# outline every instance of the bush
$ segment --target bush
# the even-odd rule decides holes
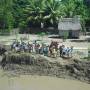
[[[68,32],[64,32],[63,41],[65,41],[68,37]]]
[[[20,32],[23,33],[27,28],[27,23],[25,21],[21,21],[19,24]]]
[[[1,28],[0,33],[0,35],[10,35],[10,29],[6,29],[2,30]]]

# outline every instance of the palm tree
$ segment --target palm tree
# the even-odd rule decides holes
[[[64,9],[63,8],[63,12],[65,12],[65,17],[69,17],[67,18],[72,17],[73,17],[77,15],[84,16],[87,14],[87,10],[84,4],[83,0],[62,0],[62,5]]]
[[[41,27],[41,23],[44,23],[46,26],[50,24],[53,25],[57,24],[58,21],[60,16],[60,1],[52,0],[30,0],[30,4],[28,5],[27,6],[25,10],[26,13],[28,18],[27,19],[28,23],[29,21],[32,26],[31,22],[32,24],[33,22],[33,24]]]
[[[60,6],[61,2],[60,1],[52,0],[46,0],[45,5],[46,5],[45,10],[45,17],[44,18],[46,22],[46,26],[52,24],[50,25],[54,25],[53,26],[57,24],[60,16]]]
[[[32,24],[36,26],[40,26],[41,28],[41,24],[43,21],[43,17],[45,6],[45,2],[44,4],[45,0],[30,0],[29,4],[30,3],[31,4],[27,5],[27,6],[25,10],[24,10],[27,15],[27,22],[31,23],[28,25]]]
[[[63,0],[62,3],[62,5],[64,9],[63,8],[64,11],[62,12],[65,12],[65,17],[71,17],[75,16],[75,12],[78,7],[77,8],[77,4],[75,4],[75,1],[77,0]]]

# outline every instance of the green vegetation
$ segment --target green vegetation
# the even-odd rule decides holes
[[[65,40],[67,39],[69,35],[68,32],[64,32],[63,41],[67,41]]]
[[[6,29],[11,30],[11,28],[16,27],[20,27],[21,29],[25,29],[25,31],[27,27],[39,27],[39,28],[41,27],[41,23],[45,24],[44,25],[44,27],[48,27],[50,26],[57,27],[58,22],[60,18],[65,17],[70,17],[79,16],[81,19],[82,26],[84,31],[85,27],[85,22],[86,20],[90,20],[90,9],[89,4],[87,7],[86,4],[85,5],[84,0],[0,0],[0,29],[4,30]]]
[[[5,30],[6,29],[10,30],[13,26],[14,18],[13,19],[12,8],[12,0],[0,0],[0,29]]]
[[[43,32],[39,33],[38,32],[38,37],[40,41],[43,41],[43,37],[48,34],[45,33]]]

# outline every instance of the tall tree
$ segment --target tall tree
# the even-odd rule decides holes
[[[12,0],[0,0],[0,28],[4,29],[8,29],[12,28],[13,24],[13,20],[12,9]]]
[[[86,12],[88,11],[87,10],[83,2],[83,0],[62,0],[62,3],[64,7],[64,11],[62,12],[65,12],[67,18],[68,17],[72,17],[76,15],[82,15],[82,17],[85,13]],[[86,13],[86,14],[87,14],[88,13]]]
[[[41,22],[43,22],[43,18],[45,6],[45,0],[29,0],[29,6],[28,4],[25,10],[24,9],[26,16],[27,14],[27,21],[29,24],[29,26],[33,26],[33,25],[37,27],[39,26],[40,27],[41,26]]]
[[[15,18],[14,27],[18,27],[20,22],[22,22],[22,21],[24,18],[24,12],[23,11],[25,7],[26,9],[26,5],[30,4],[29,3],[28,0],[13,0],[13,7],[12,5],[13,13],[12,11],[13,14],[14,20]]]
[[[60,6],[61,2],[57,0],[46,0],[45,5],[46,5],[45,12],[45,17],[44,17],[46,20],[46,25],[50,25],[54,26],[55,25],[56,26],[60,17]]]
[[[52,0],[30,0],[30,4],[28,5],[27,6],[25,10],[26,14],[27,12],[27,16],[28,18],[27,19],[28,23],[29,21],[31,26],[35,25],[36,27],[39,26],[40,28],[41,23],[44,23],[45,26],[52,25],[54,26],[58,21],[60,16],[60,1]]]

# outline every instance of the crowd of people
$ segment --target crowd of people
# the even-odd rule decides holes
[[[63,57],[72,57],[73,46],[71,47],[65,47],[65,45],[59,45],[59,43],[55,41],[51,41],[50,45],[48,45],[44,43],[38,43],[36,40],[32,43],[28,42],[26,43],[22,41],[21,42],[17,41],[14,41],[11,45],[11,50],[15,52],[26,52],[40,54],[47,56],[56,57],[58,56]]]

